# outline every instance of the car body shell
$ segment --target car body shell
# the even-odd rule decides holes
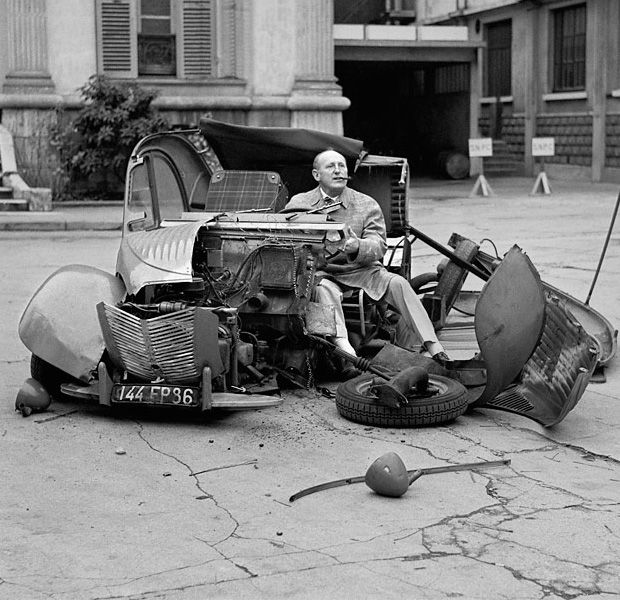
[[[136,145],[127,169],[122,231],[115,276],[85,265],[70,265],[52,274],[34,294],[21,319],[18,334],[31,352],[84,384],[73,388],[74,395],[90,395],[109,405],[112,386],[119,385],[119,373],[134,375],[139,383],[164,379],[178,386],[190,381],[200,390],[202,410],[213,407],[212,386],[217,378],[228,403],[231,389],[239,387],[239,367],[260,379],[259,366],[279,358],[288,371],[300,366],[293,359],[299,349],[268,350],[257,332],[270,331],[267,347],[276,343],[278,331],[298,340],[301,330],[327,335],[334,332],[333,314],[310,300],[315,262],[322,260],[325,246],[341,242],[345,225],[324,215],[283,215],[280,211],[287,197],[316,185],[309,175],[315,153],[329,147],[342,153],[354,175],[350,186],[376,197],[383,211],[389,235],[407,234],[409,175],[406,159],[368,155],[358,140],[308,130],[244,127],[204,119],[199,130],[174,131],[148,136]],[[580,324],[561,311],[552,312],[572,333],[574,351],[566,355],[574,368],[560,382],[571,389],[551,412],[528,409],[511,398],[497,401],[523,369],[541,341],[551,301],[532,264],[516,249],[501,273],[487,283],[486,302],[480,302],[475,321],[481,350],[487,349],[489,385],[478,397],[478,405],[519,412],[546,425],[556,424],[579,399],[596,364],[597,351]],[[515,277],[539,300],[528,307],[509,308]],[[226,294],[237,285],[244,296],[230,295],[225,308],[217,306],[219,281],[227,278]],[[409,278],[410,239],[405,235],[399,272]],[[257,256],[261,263],[259,276],[247,276],[247,260]],[[175,347],[174,331],[186,328],[185,350]],[[240,316],[253,330],[242,339],[235,322]],[[566,337],[550,341],[559,357]],[[546,379],[551,380],[555,369],[547,355]],[[198,293],[209,297],[211,303],[195,302]],[[143,312],[155,309],[165,312],[155,318]],[[530,327],[519,327],[525,317],[532,317]],[[186,352],[185,365],[175,355]],[[536,379],[535,368],[528,369],[530,379]]]

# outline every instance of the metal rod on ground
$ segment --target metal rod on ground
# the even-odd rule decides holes
[[[358,369],[372,373],[388,381],[392,378],[383,371],[383,370],[374,365],[367,359],[362,357],[358,357],[347,352],[341,349],[331,342],[323,338],[312,335],[308,335],[312,340],[328,347],[332,350],[335,355],[352,363]]]
[[[610,239],[612,231],[614,226],[620,203],[620,192],[616,201],[615,206],[609,228],[607,234],[603,249],[600,256],[598,265],[589,292],[585,301],[585,304],[588,305],[592,295],[602,264]]]
[[[494,461],[486,461],[456,465],[407,470],[408,475],[419,474],[418,476],[424,475],[475,469],[497,467],[510,465],[512,459],[505,459]],[[355,476],[325,483],[313,486],[305,489],[293,495],[289,498],[289,502],[293,502],[302,497],[321,491],[347,485],[365,482],[366,476]]]
[[[412,234],[431,247],[450,259],[452,261],[459,266],[465,269],[485,281],[489,279],[490,275],[481,270],[474,265],[465,260],[453,252],[444,247],[433,239],[411,225],[407,225]]]

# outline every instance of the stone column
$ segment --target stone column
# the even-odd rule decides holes
[[[588,75],[587,87],[592,113],[592,149],[591,180],[599,183],[603,178],[606,159],[607,68],[610,59],[609,48],[609,37],[611,33],[610,6],[608,0],[602,2],[588,7],[587,21],[588,27],[587,38],[593,41],[591,45],[593,49],[591,62],[587,62],[586,67]],[[611,59],[612,64],[616,64],[615,59]]]
[[[7,21],[8,72],[6,76],[2,91],[6,93],[47,92],[53,91],[54,87],[48,68],[47,56],[48,52],[47,43],[46,0],[4,0],[4,17]]]
[[[525,53],[523,78],[520,80],[523,86],[524,100],[524,155],[525,175],[532,176],[537,176],[535,158],[532,154],[532,138],[537,136],[537,119],[540,108],[541,88],[541,70],[540,66],[541,46],[540,34],[541,26],[541,11],[539,6],[534,6],[526,11],[522,27],[525,31],[523,48],[530,49]]]
[[[295,127],[304,127],[342,134],[342,113],[350,104],[349,100],[343,97],[341,87],[337,84],[334,75],[333,22],[333,0],[296,0],[296,48],[295,79],[291,96],[288,105],[291,112],[291,125]]]

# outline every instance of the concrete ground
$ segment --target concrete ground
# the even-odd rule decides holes
[[[255,412],[213,414],[203,420],[138,412],[118,416],[87,402],[54,403],[48,412],[24,418],[13,411],[15,394],[28,374],[29,353],[17,339],[16,326],[23,307],[41,281],[58,266],[74,262],[114,269],[120,207],[107,207],[96,213],[57,208],[52,226],[44,215],[0,216],[2,347],[0,351],[0,376],[4,383],[0,405],[0,598],[7,599],[374,598],[612,599],[620,597],[620,407],[620,374],[617,357],[607,369],[607,382],[589,385],[578,406],[559,424],[549,430],[521,416],[483,409],[461,416],[451,424],[425,429],[384,429],[351,423],[339,417],[333,401],[312,390],[285,392],[282,406]],[[583,300],[588,295],[618,193],[618,185],[551,181],[551,196],[529,196],[533,181],[525,179],[489,180],[497,196],[469,198],[474,182],[413,182],[412,223],[442,243],[455,231],[477,241],[492,239],[501,255],[515,243],[525,250],[546,281]],[[314,484],[364,473],[373,460],[390,450],[398,453],[409,469],[509,458],[510,467],[421,477],[400,499],[380,498],[362,483],[329,490],[289,503],[289,495]],[[615,324],[620,323],[620,224],[616,224],[590,304]],[[417,243],[415,248],[416,272],[432,271],[439,260],[436,253]]]

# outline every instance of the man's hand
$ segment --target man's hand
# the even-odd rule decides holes
[[[360,246],[359,239],[351,227],[347,225],[345,232],[346,239],[343,250],[346,254],[350,255],[357,254]]]

